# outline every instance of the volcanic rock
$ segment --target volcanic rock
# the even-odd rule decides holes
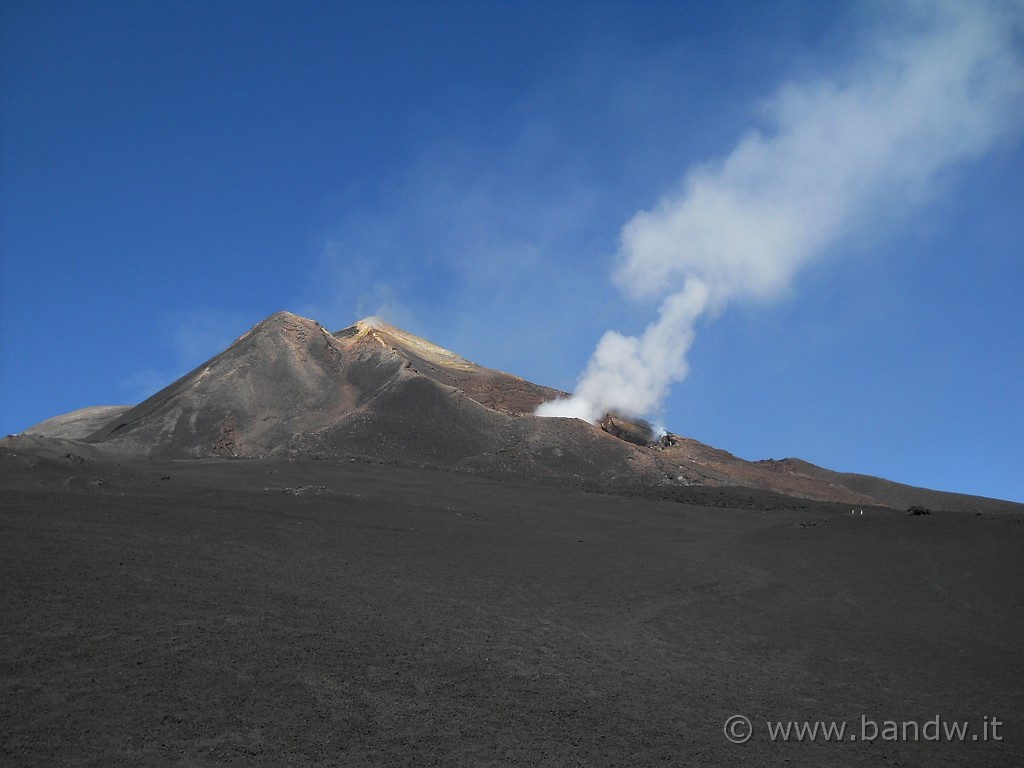
[[[643,420],[628,419],[617,414],[608,413],[597,423],[603,430],[618,438],[636,445],[644,447],[650,446],[654,439],[654,431],[651,424]]]

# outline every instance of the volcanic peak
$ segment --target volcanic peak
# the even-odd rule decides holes
[[[355,340],[372,339],[385,348],[401,353],[409,353],[430,364],[440,366],[447,369],[468,372],[480,372],[483,368],[455,353],[396,327],[386,323],[376,316],[371,316],[358,321],[351,326],[333,334],[337,338]]]

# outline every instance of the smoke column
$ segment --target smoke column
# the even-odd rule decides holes
[[[869,41],[862,59],[840,78],[784,85],[766,102],[766,130],[746,133],[726,158],[689,169],[677,193],[662,199],[653,209],[637,213],[622,229],[617,284],[632,298],[661,304],[656,319],[636,338],[608,330],[601,338],[572,397],[544,403],[536,412],[542,416],[571,416],[594,422],[610,410],[634,417],[656,413],[673,384],[688,375],[687,357],[700,318],[721,311],[731,300],[769,301],[786,289],[799,269],[847,234],[869,225],[872,214],[910,210],[926,200],[940,173],[956,164],[981,155],[1024,125],[1024,67],[1017,45],[1024,30],[1024,4],[1017,2],[948,2],[930,0],[909,3],[902,15]]]

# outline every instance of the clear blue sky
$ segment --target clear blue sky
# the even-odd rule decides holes
[[[191,369],[271,312],[288,308],[336,329],[374,313],[481,363],[571,390],[605,330],[638,335],[656,316],[658,303],[629,296],[615,280],[623,226],[677,191],[691,169],[727,158],[750,130],[766,130],[766,106],[786,83],[842,82],[892,18],[883,2],[295,2],[8,2],[0,8],[0,433],[17,432],[42,419],[83,406],[136,402]],[[1024,150],[1019,129],[1007,128],[972,157],[943,165],[908,205],[879,205],[808,259],[786,287],[766,300],[737,301],[698,322],[686,380],[676,383],[656,415],[667,428],[751,459],[797,456],[830,468],[878,475],[913,484],[1024,501]],[[1007,121],[1020,117],[1020,101],[1009,100]]]

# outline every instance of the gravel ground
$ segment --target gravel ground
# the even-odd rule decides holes
[[[825,504],[759,505],[757,494],[716,495],[715,507],[369,464],[281,460],[107,463],[7,458],[0,462],[0,762],[5,766],[623,766],[987,766],[1024,765],[1024,668],[1019,657],[1024,596],[1024,525],[1018,515],[870,510],[863,515]],[[767,722],[846,722],[843,740],[770,738]],[[885,721],[926,723],[970,722],[967,740],[892,737]],[[733,714],[749,717],[754,733],[743,745],[727,741],[722,725]]]

